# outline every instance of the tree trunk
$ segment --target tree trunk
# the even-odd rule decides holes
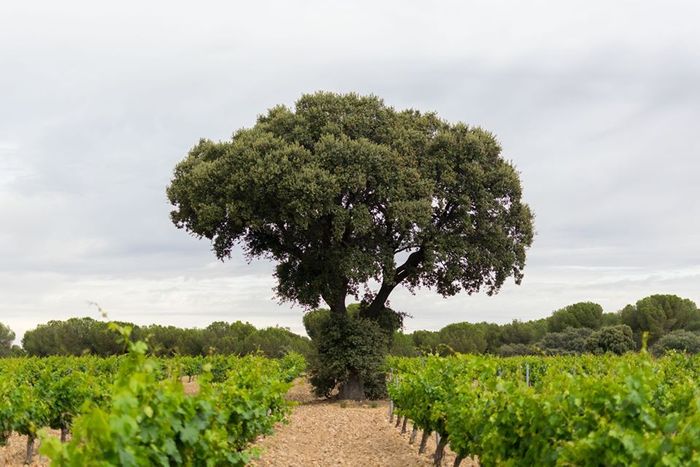
[[[26,452],[25,465],[30,465],[32,462],[33,456],[34,454],[35,436],[31,435],[29,435],[27,441],[27,447]]]
[[[459,455],[457,456],[456,457],[453,466],[454,467],[459,467],[461,463],[464,458],[464,457]]]
[[[434,456],[434,466],[441,466],[445,448],[447,444],[447,436],[440,436],[439,441]]]
[[[61,427],[60,432],[60,439],[61,443],[65,443],[67,439],[68,429],[67,427]]]
[[[340,390],[339,397],[340,399],[357,400],[362,400],[365,398],[364,391],[364,386],[362,381],[357,373],[354,372],[350,374],[347,382],[343,384]]]
[[[431,432],[427,430],[424,430],[423,433],[419,449],[419,454],[421,454],[425,452],[427,442]]]
[[[414,444],[417,435],[418,429],[417,427],[414,423],[413,428],[413,429],[409,439],[409,444]]]
[[[400,426],[401,422],[401,416],[398,416],[396,422],[395,427],[398,428]]]
[[[407,432],[407,424],[408,418],[406,417],[405,416],[403,422],[401,432],[403,434]]]

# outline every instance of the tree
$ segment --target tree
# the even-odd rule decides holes
[[[0,322],[0,357],[8,356],[12,354],[13,344],[15,337],[15,333],[7,326]]]
[[[431,288],[444,296],[481,291],[495,294],[510,275],[520,284],[527,252],[533,237],[533,216],[523,200],[519,176],[512,164],[501,158],[501,148],[493,135],[483,129],[445,122],[432,113],[393,109],[377,97],[352,94],[317,93],[300,97],[293,110],[279,105],[258,118],[254,127],[237,131],[229,141],[201,140],[176,167],[167,194],[174,208],[170,215],[175,226],[212,242],[214,254],[221,260],[229,258],[235,245],[240,245],[248,259],[264,258],[276,261],[277,296],[312,309],[325,302],[336,320],[348,323],[346,301],[348,294],[362,300],[361,317],[379,322],[392,291],[398,286]],[[378,286],[370,291],[369,284],[377,282]]]
[[[589,328],[581,327],[583,328],[568,328],[561,332],[552,332],[545,334],[537,346],[549,355],[556,355],[579,354],[586,351],[586,344],[587,340],[593,331]]]
[[[696,331],[700,330],[700,312],[694,302],[688,299],[684,299],[675,295],[653,295],[637,301],[635,305],[628,305],[619,313],[622,323],[628,325],[634,333],[638,346],[641,342],[641,336],[645,331],[649,331],[649,344],[653,344],[664,335],[675,330],[681,330]]]
[[[628,325],[617,325],[604,327],[592,333],[586,341],[586,350],[595,354],[612,353],[620,355],[635,349],[635,344],[632,330]]]
[[[563,332],[567,327],[578,328],[582,328],[597,329],[601,327],[603,320],[603,308],[598,304],[590,302],[580,302],[568,306],[554,312],[548,319],[549,332]]]

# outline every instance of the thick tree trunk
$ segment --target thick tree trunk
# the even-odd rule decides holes
[[[395,427],[398,428],[400,426],[401,422],[401,416],[398,416],[396,420],[396,422]]]
[[[464,458],[463,457],[458,455],[459,456],[456,456],[453,466],[454,467],[459,467]]]
[[[405,416],[403,422],[401,432],[403,434],[407,432],[407,424],[408,418],[406,417]]]
[[[357,400],[361,400],[365,399],[364,386],[362,381],[357,373],[351,373],[346,383],[344,383],[340,389],[339,398],[342,399]]]
[[[63,443],[65,443],[67,439],[68,429],[67,427],[61,427],[60,432],[60,441]]]

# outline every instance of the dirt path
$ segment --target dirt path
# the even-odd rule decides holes
[[[312,396],[308,383],[299,381],[290,392],[290,398],[300,403],[294,410],[287,425],[280,425],[274,434],[258,443],[262,451],[261,458],[252,464],[258,466],[397,466],[432,466],[432,454],[435,449],[435,437],[431,437],[426,454],[418,455],[418,439],[414,445],[409,444],[411,426],[404,435],[400,434],[400,430],[388,422],[388,402],[368,403],[347,403],[318,401]],[[448,451],[443,462],[444,466],[452,466],[455,455]],[[461,465],[467,467],[477,465],[465,460]]]

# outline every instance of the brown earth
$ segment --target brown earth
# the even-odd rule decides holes
[[[27,436],[17,434],[13,433],[8,440],[6,446],[0,448],[0,466],[15,466],[19,467],[25,465]],[[44,467],[50,465],[48,459],[38,454],[38,450],[41,442],[37,439],[35,443],[33,461],[30,465],[33,467]],[[49,430],[50,434],[56,437],[60,436],[60,430]]]
[[[432,465],[432,456],[436,447],[435,436],[431,436],[424,455],[417,454],[420,435],[413,445],[408,444],[412,427],[409,422],[406,434],[388,422],[388,402],[330,402],[314,398],[307,382],[299,380],[289,393],[289,398],[299,403],[289,418],[289,423],[278,426],[274,434],[262,440],[256,445],[261,451],[261,457],[252,464],[258,466],[379,466],[396,467]],[[447,449],[442,465],[452,466],[455,456]],[[479,464],[464,460],[461,465],[471,467]]]

